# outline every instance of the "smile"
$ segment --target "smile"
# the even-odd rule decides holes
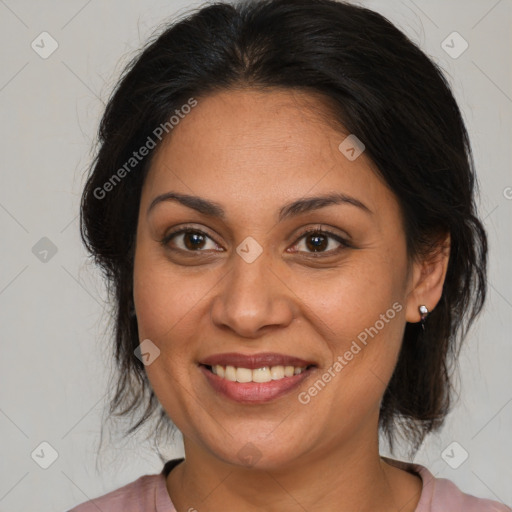
[[[259,404],[269,402],[293,391],[318,368],[315,361],[303,359],[296,356],[285,354],[266,352],[251,354],[246,354],[230,352],[211,355],[199,361],[199,368],[205,377],[210,389],[217,395],[239,403],[250,404]]]
[[[199,365],[200,370],[204,376],[211,390],[218,396],[242,404],[262,404],[271,402],[290,394],[300,386],[317,368],[313,366],[304,367],[284,366],[280,365],[250,369],[242,367],[224,366],[220,365],[212,366]]]
[[[279,380],[301,374],[307,367],[301,367],[277,365],[271,367],[265,366],[255,369],[240,367],[215,365],[208,367],[210,371],[221,378],[232,382],[247,383],[251,382],[260,383],[270,382],[274,380]]]

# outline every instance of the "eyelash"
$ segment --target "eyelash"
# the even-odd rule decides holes
[[[332,238],[340,244],[339,248],[328,250],[330,251],[311,252],[305,253],[317,257],[324,255],[330,256],[339,252],[347,248],[353,247],[351,244],[339,235],[321,227],[313,227],[315,228],[310,228],[301,233],[292,247],[296,246],[300,240],[310,234],[328,235],[328,237]],[[171,250],[188,253],[196,253],[207,252],[203,250],[191,251],[193,250],[178,249],[172,248],[168,246],[169,242],[178,235],[183,234],[199,234],[208,238],[216,243],[210,235],[198,228],[190,227],[184,226],[186,227],[179,228],[165,235],[165,237],[160,241],[161,245]]]
[[[295,247],[299,241],[311,234],[327,235],[329,237],[333,239],[341,245],[338,248],[327,251],[319,252],[312,252],[306,253],[316,257],[320,257],[324,255],[330,256],[352,246],[351,244],[339,235],[327,229],[320,227],[315,227],[313,228],[309,228],[302,232],[299,236],[297,240],[292,247]]]

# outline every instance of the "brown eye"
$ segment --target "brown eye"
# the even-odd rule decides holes
[[[185,232],[183,235],[184,246],[185,245],[187,249],[191,250],[200,249],[204,246],[206,237],[203,234],[195,232]]]
[[[188,252],[203,252],[206,250],[218,250],[218,245],[205,233],[196,229],[181,229],[170,233],[161,241],[162,245],[167,246],[172,249],[177,249]],[[208,248],[208,241],[211,241],[211,246]]]
[[[326,249],[328,245],[329,237],[322,234],[309,234],[305,237],[306,243],[306,247],[313,252],[321,251],[322,253]]]
[[[324,230],[314,229],[306,232],[302,235],[293,247],[294,251],[298,252],[315,253],[323,253],[330,254],[335,253],[342,249],[351,246],[343,238],[338,235]]]

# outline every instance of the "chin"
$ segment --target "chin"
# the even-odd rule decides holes
[[[294,464],[299,454],[297,446],[284,446],[275,439],[269,440],[251,440],[247,438],[243,440],[237,439],[233,440],[227,446],[219,447],[212,447],[211,451],[213,455],[227,464],[235,466],[240,469],[244,468],[255,471],[269,471],[283,469],[290,465]]]

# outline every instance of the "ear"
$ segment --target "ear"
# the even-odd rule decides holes
[[[437,242],[428,255],[413,263],[412,276],[409,287],[410,291],[407,296],[406,305],[406,321],[413,323],[418,322],[422,319],[419,310],[419,305],[425,305],[430,313],[435,308],[441,297],[449,259],[450,251],[450,234],[448,233]]]

